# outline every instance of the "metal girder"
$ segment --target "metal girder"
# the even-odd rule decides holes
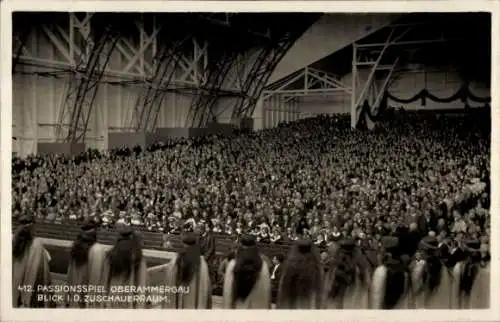
[[[90,27],[90,21],[94,16],[96,20],[101,21],[105,19],[98,14],[90,13],[86,13],[84,17],[79,17],[77,13],[68,13],[69,20],[67,25],[41,25],[41,30],[55,50],[57,59],[45,59],[31,55],[27,50],[23,49],[19,59],[20,63],[36,67],[43,70],[52,69],[56,69],[62,71],[69,71],[74,70],[79,63],[80,57],[88,57],[89,53],[86,42],[89,37]],[[115,46],[117,51],[124,57],[125,66],[119,70],[114,70],[107,64],[104,76],[107,78],[134,80],[143,81],[146,76],[152,73],[152,65],[145,57],[147,52],[148,57],[155,57],[157,36],[162,29],[162,24],[156,23],[156,18],[153,17],[153,27],[151,32],[146,32],[142,25],[142,21],[133,21],[138,30],[137,38],[138,44],[134,44],[128,39],[120,36]]]
[[[234,107],[232,115],[233,119],[241,117],[251,117],[255,108],[256,103],[261,95],[263,90],[276,66],[292,45],[294,40],[288,33],[282,39],[273,45],[269,44],[260,52],[245,80],[242,90],[244,96],[238,99]]]
[[[216,61],[213,65],[208,67],[209,69],[206,73],[206,80],[202,85],[198,94],[193,98],[186,122],[186,127],[202,127],[208,123],[210,119],[215,119],[217,116],[214,111],[215,105],[219,98],[219,92],[222,91],[222,86],[235,58],[237,57],[238,53],[231,50],[223,53],[221,58]]]
[[[347,85],[341,82],[340,77],[331,74],[327,72],[308,67],[309,78],[315,82],[308,85],[313,87],[314,83],[319,82],[322,89],[329,88],[329,87],[338,89],[343,91],[347,93],[351,93],[351,88]]]
[[[399,57],[397,58],[396,58],[392,66],[392,69],[389,70],[384,80],[380,89],[376,97],[375,102],[373,106],[375,111],[378,109],[380,104],[383,97],[383,93],[384,93],[388,86],[389,82],[392,78],[393,73],[399,61]]]
[[[298,96],[310,96],[338,94],[340,92],[351,94],[351,88],[347,85],[342,83],[337,76],[330,74],[326,72],[309,67],[305,67],[282,80],[267,87],[263,92],[262,98],[265,100],[274,95],[286,95],[289,97]],[[291,86],[299,81],[302,83],[301,89]]]
[[[351,127],[355,128],[358,122],[361,109],[361,105],[364,101],[370,90],[373,89],[376,72],[382,70],[389,70],[389,77],[390,77],[399,60],[399,57],[388,69],[388,66],[381,66],[382,58],[388,47],[396,43],[409,32],[410,28],[406,29],[396,37],[394,37],[395,28],[392,28],[386,41],[382,46],[381,50],[377,54],[377,59],[374,61],[364,55],[365,61],[359,61],[359,45],[355,43],[353,45],[352,76],[351,108]],[[358,66],[370,66],[370,72],[359,94],[357,86],[360,81],[358,77]],[[376,96],[375,104],[379,103],[378,98],[385,89],[385,87],[380,88],[380,93],[375,94]],[[383,83],[387,86],[389,79]]]
[[[172,44],[162,46],[160,51],[154,59],[154,71],[147,81],[147,89],[141,93],[137,100],[131,126],[137,132],[142,132],[153,131],[156,127],[157,121],[164,97],[167,91],[165,89],[170,83],[176,71],[177,64],[181,58],[181,54],[184,49],[186,42],[191,38],[187,37]]]
[[[137,20],[133,22],[139,34],[138,41],[139,45],[137,49],[128,39],[121,37],[117,43],[116,48],[128,61],[127,65],[122,70],[122,72],[129,73],[134,72],[144,77],[147,75],[151,75],[154,67],[146,60],[145,56],[146,52],[150,52],[152,57],[156,56],[157,46],[157,36],[162,29],[163,25],[156,23],[156,17],[153,16],[153,24],[151,33],[149,33],[145,30],[143,20]]]
[[[13,54],[12,69],[12,73],[14,73],[21,56],[26,49],[25,44],[31,34],[32,30],[32,25],[24,24],[20,25],[18,30],[20,30],[13,35]]]
[[[201,46],[197,40],[193,38],[189,43],[192,44],[192,51],[190,51],[191,56],[186,56],[181,53],[177,54],[179,55],[178,63],[183,73],[177,78],[174,81],[176,85],[181,85],[191,84],[196,86],[200,86],[206,80],[206,76],[204,72],[208,64],[208,42],[205,41]]]
[[[356,101],[357,97],[356,95],[357,83],[357,72],[358,74],[357,61],[358,53],[355,44],[353,44],[352,68],[351,77],[351,103],[350,110],[351,124],[351,128],[355,128],[357,124],[358,120],[357,115]]]
[[[453,42],[460,42],[464,40],[459,38],[453,39],[449,39],[442,37],[443,38],[433,39],[420,40],[408,41],[395,41],[390,43],[389,45],[392,46],[415,45],[430,44],[434,43]],[[380,47],[384,45],[384,43],[373,43],[371,44],[357,44],[358,48],[373,48]]]
[[[375,75],[377,71],[388,71],[381,87],[375,90],[374,100],[372,108],[377,109],[381,102],[383,93],[389,84],[394,71],[397,65],[400,61],[400,56],[396,57],[390,64],[382,65],[381,62],[382,58],[389,47],[400,46],[407,46],[403,52],[407,52],[411,57],[413,51],[409,50],[410,46],[447,42],[456,42],[463,41],[463,39],[449,39],[445,37],[443,31],[438,31],[439,35],[433,39],[401,40],[407,33],[414,28],[424,24],[402,24],[398,25],[390,25],[390,35],[385,43],[353,43],[352,75],[351,119],[351,125],[354,129],[358,121],[362,106],[368,92],[373,89]],[[359,93],[358,88],[360,81],[358,77],[359,67],[367,66],[371,69],[367,80]],[[399,26],[406,28],[396,37],[392,37]],[[367,51],[369,51],[368,56],[374,55],[378,58],[374,60],[366,56]]]
[[[246,52],[237,54],[237,55],[233,62],[232,67],[228,73],[226,81],[230,88],[235,89],[235,91],[241,92],[243,88],[245,78],[248,73],[248,62],[252,57],[254,53],[251,50]]]
[[[109,59],[119,37],[119,35],[114,29],[112,25],[107,25],[96,29],[91,30],[90,25],[92,15],[87,15],[81,20],[74,16],[70,19],[76,26],[81,35],[80,39],[83,48],[74,47],[75,42],[71,43],[70,52],[80,52],[81,56],[75,59],[76,66],[72,71],[70,78],[66,96],[62,106],[57,129],[57,135],[59,140],[63,140],[67,142],[81,142],[85,140],[86,134],[94,100],[97,93],[98,87]],[[64,122],[67,114],[69,117],[69,125],[67,133],[63,133]],[[73,36],[73,28],[70,31],[70,41]]]

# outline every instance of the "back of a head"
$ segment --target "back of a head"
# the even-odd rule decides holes
[[[339,241],[338,247],[331,249],[329,255],[332,260],[329,263],[329,267],[328,271],[330,275],[328,279],[330,284],[329,287],[328,296],[332,298],[343,295],[349,286],[355,282],[357,276],[356,273],[356,263],[355,259],[356,245],[355,241],[351,238],[346,238]],[[360,278],[365,277],[360,274]]]
[[[201,255],[198,236],[191,232],[190,233],[186,233],[182,236],[182,240],[184,248],[178,255],[176,260],[177,272],[176,280],[178,284],[184,285],[188,285],[192,280],[195,274],[198,270],[200,266],[201,259]]]
[[[241,238],[240,245],[235,258],[235,264],[233,272],[234,276],[233,293],[233,301],[246,299],[251,292],[261,272],[263,261],[257,246],[255,237],[250,235],[246,235]]]
[[[434,236],[429,235],[425,237],[421,240],[419,244],[419,248],[425,255],[427,267],[426,271],[426,275],[424,277],[428,283],[428,287],[431,292],[435,290],[440,285],[441,279],[441,271],[443,264],[439,256],[439,244],[438,239]]]
[[[479,271],[480,264],[481,258],[481,251],[480,253],[481,244],[479,240],[475,239],[469,239],[464,242],[462,246],[466,254],[466,257],[464,265],[463,273],[462,273],[459,286],[461,291],[466,292],[464,293],[470,295],[473,286],[477,275]]]
[[[318,249],[310,239],[300,239],[292,247],[284,263],[280,285],[278,302],[283,303],[289,303],[285,306],[294,306],[294,302],[300,298],[305,298],[315,294],[322,294],[323,286],[323,268],[321,262],[321,258]]]
[[[33,231],[34,217],[30,215],[22,215],[18,220],[20,225],[13,238],[12,250],[13,258],[16,259],[22,257],[33,241],[34,236],[33,235]]]
[[[382,239],[382,246],[385,252],[385,255],[383,259],[383,264],[387,270],[387,275],[385,291],[383,302],[383,307],[386,309],[391,309],[395,307],[406,290],[406,272],[403,264],[399,256],[399,238],[391,236],[384,236]]]
[[[109,252],[108,254],[110,262],[110,271],[112,276],[116,276],[124,273],[129,275],[133,269],[137,269],[142,259],[142,247],[139,238],[132,228],[128,226],[118,227],[119,236],[115,245]]]
[[[232,250],[228,252],[227,256],[227,260],[230,261],[234,259],[236,255],[236,252],[233,250]]]
[[[80,266],[87,262],[89,254],[90,248],[96,243],[97,239],[97,233],[98,223],[93,219],[87,219],[83,224],[80,232],[77,238],[73,244],[70,254],[76,265]]]
[[[386,255],[395,260],[397,260],[397,258],[399,254],[400,249],[399,238],[394,236],[382,236],[381,241],[382,247]]]

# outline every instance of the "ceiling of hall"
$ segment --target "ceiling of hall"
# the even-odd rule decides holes
[[[405,16],[394,23],[399,26],[394,30],[394,35],[401,34],[407,27],[411,29],[399,40],[404,41],[415,41],[429,39],[437,39],[441,36],[449,41],[424,44],[404,45],[388,47],[382,59],[382,64],[391,64],[397,56],[401,57],[399,65],[418,64],[436,67],[452,65],[459,68],[461,72],[475,78],[489,78],[491,66],[491,15],[487,13],[413,13]],[[350,73],[352,68],[352,53],[353,49],[352,44],[311,65],[311,67],[322,70],[341,76]],[[391,28],[384,28],[357,42],[361,44],[374,43],[384,43],[390,34]],[[371,50],[362,50],[375,60],[378,53]],[[373,49],[380,51],[382,46]]]
[[[191,34],[200,40],[205,39],[212,43],[213,57],[220,51],[233,50],[243,51],[248,48],[261,45],[267,41],[271,41],[289,31],[299,34],[313,24],[322,14],[318,13],[233,13],[229,14],[219,13],[96,13],[101,18],[92,20],[95,25],[112,22],[116,24],[122,33],[138,36],[137,29],[134,24],[134,19],[143,20],[146,30],[152,30],[153,20],[166,23],[159,36],[162,41]],[[437,38],[442,35],[448,39],[461,40],[421,45],[391,46],[384,54],[383,63],[391,63],[395,57],[400,56],[400,65],[415,63],[435,66],[452,65],[457,66],[464,73],[473,77],[483,77],[489,79],[490,72],[491,24],[491,17],[489,13],[411,13],[399,19],[395,24],[415,24],[401,40],[408,41]],[[342,76],[351,72],[352,52],[352,44],[312,64],[311,67]],[[46,21],[68,24],[67,13],[45,12],[43,13],[15,13],[13,19],[14,25]],[[364,38],[358,43],[384,43],[390,33],[390,28],[383,28]],[[407,27],[398,27],[394,33],[398,34]]]

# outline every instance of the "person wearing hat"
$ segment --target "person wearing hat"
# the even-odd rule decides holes
[[[360,246],[356,244],[355,240],[351,238],[347,238],[340,241],[337,248],[331,250],[329,257],[333,259],[330,264],[325,281],[326,286],[325,293],[325,305],[327,309],[367,309],[369,304],[368,291],[369,291],[370,273],[371,273],[369,261],[362,252]]]
[[[323,308],[323,288],[324,276],[322,263],[318,247],[309,239],[299,239],[292,247],[285,261],[281,279],[279,285],[276,306],[277,309],[319,309]]]
[[[102,280],[106,288],[106,294],[111,297],[115,298],[129,296],[146,296],[145,291],[148,276],[146,262],[143,254],[141,237],[128,225],[119,225],[117,229],[119,236],[113,248],[108,252],[105,260]],[[115,308],[143,308],[146,303],[137,297],[136,300],[130,302],[120,301],[108,301],[104,303],[106,307]],[[123,289],[126,285],[127,289]]]
[[[180,290],[185,290],[187,291],[171,292],[165,294],[170,298],[162,303],[162,308],[177,309],[210,309],[212,305],[212,288],[209,273],[209,268],[204,258],[201,254],[200,250],[199,237],[190,231],[182,236],[183,248],[170,262],[166,268],[166,280],[165,285],[178,288]]]
[[[81,231],[77,238],[73,244],[70,253],[70,259],[67,276],[67,284],[77,286],[92,286],[91,290],[85,293],[82,291],[76,294],[71,291],[68,293],[66,307],[98,307],[102,302],[95,301],[91,303],[89,302],[84,302],[85,295],[98,295],[98,288],[104,287],[102,276],[106,254],[106,250],[105,246],[97,242],[97,231],[99,224],[93,217],[85,221],[81,227]],[[79,297],[79,302],[73,301]]]
[[[423,259],[416,261],[411,271],[412,297],[415,309],[451,309],[452,287],[452,282],[451,275],[440,257],[440,249],[439,240],[434,236],[430,235],[423,238],[419,244],[419,252]]]
[[[405,264],[401,258],[400,249],[399,238],[392,236],[383,236],[381,240],[382,252],[383,250],[382,262],[375,269],[372,278],[370,289],[370,308],[375,309],[406,309],[408,306],[408,299],[409,277],[405,268]]]
[[[461,243],[466,256],[464,260],[458,262],[453,268],[453,294],[452,309],[486,309],[490,307],[490,274],[489,265],[483,265],[481,253],[481,244],[479,240],[471,239]]]
[[[51,279],[49,265],[50,259],[41,239],[34,237],[33,230],[34,218],[30,215],[23,215],[18,219],[19,227],[13,237],[12,248],[12,291],[13,307],[23,307],[27,308],[42,307],[52,307],[56,304],[51,299],[52,294],[44,290],[39,291],[37,286],[46,286],[51,284]],[[40,294],[46,296],[42,301],[38,300]]]
[[[235,258],[228,263],[224,279],[223,294],[223,307],[226,309],[271,309],[271,283],[269,266],[261,254],[256,243],[256,238],[251,235],[243,235],[240,240],[240,244],[237,250]]]

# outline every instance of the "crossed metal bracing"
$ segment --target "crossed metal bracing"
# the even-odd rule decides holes
[[[226,48],[218,62],[210,67],[207,73],[207,81],[200,94],[192,103],[186,126],[203,127],[208,121],[216,119],[229,108],[233,108],[230,115],[231,120],[252,116],[257,102],[273,70],[294,42],[302,33],[319,15],[312,14],[299,17],[289,14],[285,16],[275,16],[263,14],[257,17],[249,14],[215,14],[204,17],[222,26],[230,27],[231,33],[227,35],[236,38],[217,43],[226,47],[229,42],[232,48]],[[229,88],[235,101],[224,107],[217,103],[223,94]],[[246,35],[243,42],[242,35]]]
[[[222,56],[211,64],[207,66],[205,82],[202,83],[196,96],[193,98],[186,122],[186,127],[202,127],[211,121],[216,119],[217,115],[215,111],[215,105],[218,101],[220,97],[219,94],[223,89],[222,88],[224,81],[234,61],[238,55],[238,52],[231,50],[222,53]]]
[[[286,53],[293,43],[293,38],[287,33],[282,39],[274,44],[269,44],[262,49],[258,55],[241,88],[244,95],[238,98],[233,110],[232,119],[247,117],[247,118],[252,117],[257,102],[274,69]]]
[[[436,29],[437,37],[427,37],[423,39],[416,39],[406,40],[405,37],[411,32],[418,32],[418,28],[422,26],[428,26],[428,23],[401,23],[389,25],[386,29],[388,35],[385,42],[359,43],[353,43],[351,90],[351,125],[354,129],[358,122],[363,104],[367,99],[372,109],[372,114],[376,114],[382,100],[383,94],[387,88],[392,78],[397,66],[403,61],[406,63],[411,62],[412,57],[417,51],[422,50],[421,45],[454,41],[462,41],[459,39],[452,39],[446,38],[442,30]],[[369,70],[369,72],[365,80],[360,77],[360,70]],[[400,50],[396,51],[391,51],[392,48]]]
[[[258,24],[254,15],[246,14],[200,14],[201,19],[187,19],[182,15],[141,14],[129,15],[125,23],[123,16],[100,13],[51,13],[50,18],[40,13],[40,35],[45,37],[45,43],[51,45],[52,56],[47,59],[32,42],[30,48],[19,46],[13,47],[14,61],[34,67],[22,72],[26,73],[70,76],[58,110],[57,121],[47,125],[54,127],[58,141],[80,142],[84,140],[89,129],[93,103],[96,96],[99,83],[114,85],[140,84],[144,89],[136,103],[131,106],[131,111],[123,113],[134,118],[121,121],[115,128],[120,130],[153,131],[158,121],[161,108],[166,93],[187,93],[193,96],[187,126],[203,126],[220,114],[222,108],[217,103],[221,97],[232,97],[231,103],[236,106],[233,116],[250,115],[269,75],[293,41],[299,34],[299,29],[305,29],[310,22],[296,21],[295,16],[285,15],[275,15],[259,16]],[[244,71],[239,76],[238,86],[230,86],[229,72],[234,69],[236,63],[244,67]],[[292,36],[285,37],[288,26],[287,20],[294,22]],[[258,53],[254,58],[237,61],[251,51]],[[122,31],[119,36],[110,26],[104,28],[105,23],[112,23]],[[186,37],[186,42],[172,39],[181,39],[186,30],[197,38]],[[15,31],[20,40],[25,38],[20,27]],[[112,52],[118,59],[108,64]],[[163,32],[168,24],[176,27]],[[139,28],[128,28],[134,24]],[[187,47],[192,42],[193,48]],[[193,13],[189,18],[197,16]]]
[[[250,59],[241,59],[246,56],[236,50],[225,51],[222,56],[212,67],[208,72],[207,81],[200,89],[199,94],[193,101],[188,117],[187,126],[194,127],[202,127],[211,121],[217,119],[218,115],[225,110],[220,110],[216,111],[216,105],[225,89],[223,86],[228,80],[229,73],[233,68],[236,85],[232,94],[236,99],[234,105],[228,106],[233,108],[231,115],[232,120],[244,117],[251,117],[258,99],[273,70],[292,44],[292,40],[287,37],[281,41],[273,44],[267,43],[263,48],[258,50],[256,57],[251,67],[245,70],[245,65]]]
[[[25,49],[25,44],[31,34],[33,28],[31,24],[17,24],[13,27],[19,32],[13,33],[13,50],[12,71],[13,74],[16,70],[16,68],[22,54]]]
[[[340,93],[351,94],[351,87],[342,82],[339,77],[330,73],[313,68],[308,66],[266,87],[266,88],[263,92],[262,99],[265,100],[277,95],[283,96],[286,102],[290,101],[297,98],[305,96],[325,96],[336,95]]]
[[[112,24],[99,25],[97,28],[91,28],[93,14],[87,13],[80,17],[76,14],[70,14],[70,37],[74,40],[70,43],[77,44],[81,46],[70,46],[70,54],[76,53],[74,60],[75,66],[71,71],[67,88],[66,97],[60,110],[56,132],[57,139],[61,141],[74,143],[79,142],[84,142],[88,127],[94,101],[107,64],[120,35]],[[65,123],[68,118],[70,123]],[[77,30],[78,34],[73,32]]]
[[[210,63],[206,66],[204,82],[201,83],[191,104],[186,122],[186,127],[203,127],[208,123],[216,120],[223,110],[217,110],[217,104],[222,96],[228,96],[240,98],[247,96],[250,89],[247,80],[247,73],[240,69],[236,74],[237,83],[236,86],[227,86],[230,71],[246,64],[248,61],[242,58],[252,45],[252,41],[258,43],[263,41],[270,42],[271,32],[268,27],[264,33],[254,28],[248,28],[248,24],[240,23],[241,15],[229,13],[221,13],[219,14],[206,14],[200,15],[201,18],[215,24],[229,28],[224,30],[228,38],[226,41],[231,42],[231,46],[224,45],[224,41],[218,40],[212,43],[212,47]],[[246,43],[242,45],[242,35],[246,35]],[[264,60],[259,57],[258,62],[262,63]],[[237,37],[232,42],[230,37]],[[252,67],[252,72],[257,73],[259,70],[254,71]],[[221,46],[225,48],[214,48]]]
[[[167,92],[167,88],[171,83],[176,73],[176,68],[180,65],[180,61],[184,59],[183,54],[187,43],[193,42],[195,47],[194,61],[190,62],[190,65],[182,79],[186,81],[187,75],[194,73],[196,78],[191,81],[196,82],[198,73],[197,63],[203,55],[198,53],[198,44],[188,36],[176,41],[172,44],[164,44],[154,59],[154,69],[151,76],[147,80],[146,89],[142,91],[137,100],[131,126],[137,132],[142,132],[155,131],[163,100]]]

